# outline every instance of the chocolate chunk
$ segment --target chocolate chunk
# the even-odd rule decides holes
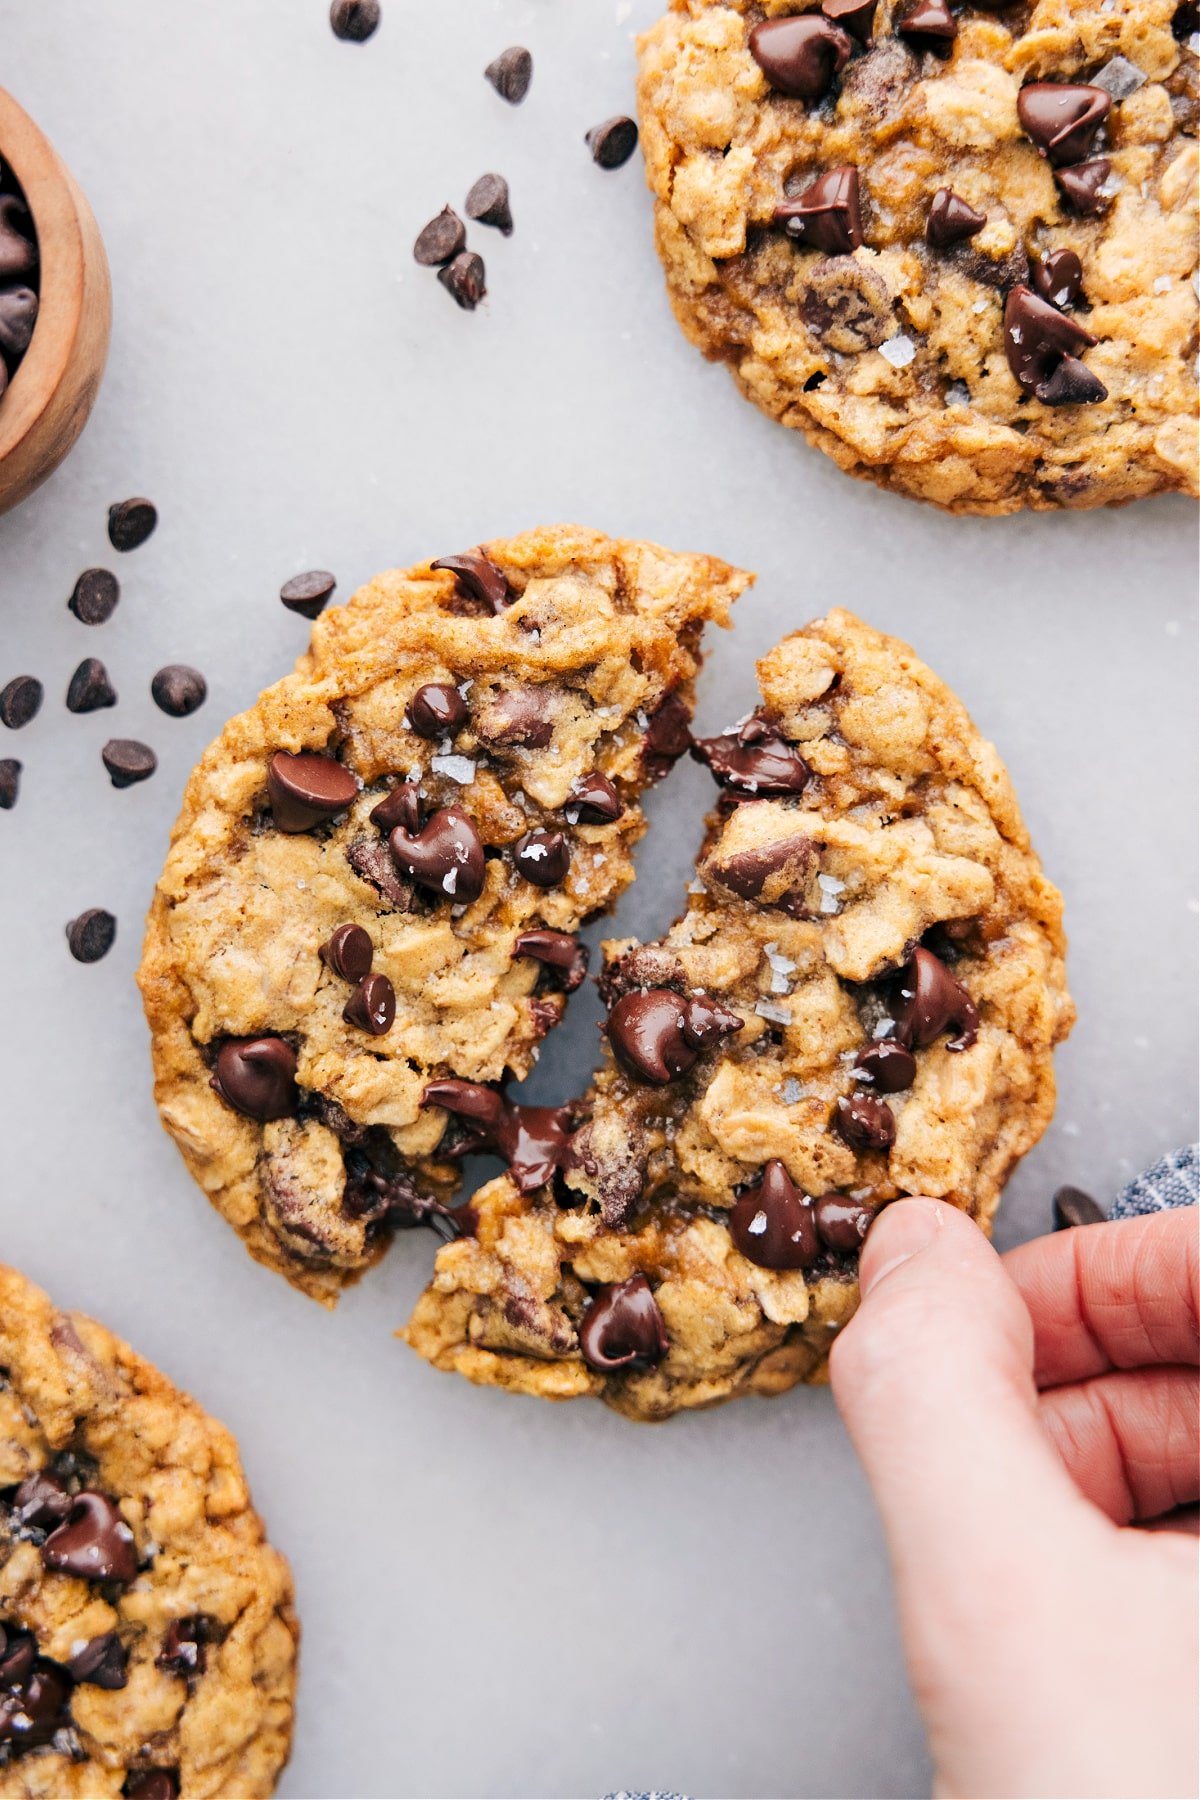
[[[438,271],[437,279],[448,291],[462,310],[473,311],[486,295],[486,269],[482,258],[476,252],[462,251]]]
[[[66,932],[69,949],[75,960],[87,964],[97,962],[107,954],[115,940],[117,925],[115,917],[104,909],[94,908],[87,910],[67,925]]]
[[[875,1216],[874,1209],[837,1192],[827,1192],[815,1202],[815,1222],[820,1239],[827,1248],[838,1253],[853,1253],[859,1249]]]
[[[71,677],[66,696],[66,709],[75,714],[84,714],[116,705],[117,696],[104,665],[98,658],[86,658],[80,663]]]
[[[410,701],[407,710],[408,721],[413,731],[425,739],[436,740],[452,736],[461,728],[468,718],[468,706],[459,690],[451,684],[429,683],[418,689]]]
[[[404,782],[398,784],[370,811],[369,819],[385,834],[398,827],[414,834],[420,830],[423,820],[419,790],[415,784]]]
[[[318,617],[334,593],[336,586],[336,577],[328,571],[314,570],[297,575],[285,582],[280,590],[280,599],[284,607],[313,621]]]
[[[709,862],[705,867],[708,877],[738,897],[782,910],[795,917],[805,916],[804,885],[816,860],[816,847],[804,834],[795,834],[768,844],[734,852]]]
[[[497,616],[510,604],[513,597],[506,575],[479,549],[434,560],[430,566],[435,570],[448,571],[455,575],[461,588],[467,595],[488,605]]]
[[[364,927],[347,923],[336,928],[329,939],[319,948],[320,959],[337,975],[346,981],[357,982],[370,973],[373,957],[373,943]]]
[[[427,1085],[420,1104],[440,1106],[471,1127],[456,1145],[442,1152],[456,1158],[482,1150],[493,1150],[505,1160],[513,1182],[521,1193],[530,1193],[549,1182],[566,1157],[569,1141],[570,1109],[566,1107],[542,1107],[517,1104],[483,1084],[448,1078]]]
[[[1082,1227],[1105,1222],[1106,1216],[1094,1198],[1082,1190],[1071,1186],[1063,1186],[1056,1191],[1053,1198],[1054,1225],[1056,1230],[1067,1228]]]
[[[120,600],[119,580],[109,571],[99,567],[84,570],[78,579],[68,602],[68,609],[85,625],[97,625],[107,622]]]
[[[380,0],[332,0],[330,11],[330,23],[335,36],[344,41],[362,43],[371,37],[378,28],[381,18]]]
[[[894,1115],[887,1103],[871,1094],[861,1093],[838,1100],[833,1122],[839,1134],[848,1145],[859,1150],[883,1150],[894,1144],[896,1129]]]
[[[483,892],[486,865],[483,845],[473,821],[456,808],[444,808],[434,813],[419,833],[413,834],[401,826],[391,832],[388,839],[390,851],[399,869],[425,891],[441,898],[449,898],[456,904],[471,904]]]
[[[17,1488],[10,1503],[15,1521],[21,1525],[48,1530],[62,1521],[70,1511],[72,1500],[65,1486],[51,1471],[44,1470],[27,1477]]]
[[[852,355],[880,345],[894,330],[894,309],[886,284],[874,269],[862,267],[854,258],[846,256],[823,257],[808,269],[799,311],[807,327],[832,350]]]
[[[68,1671],[77,1683],[93,1685],[107,1690],[121,1690],[127,1685],[127,1653],[116,1631],[110,1631],[90,1640],[67,1664]]]
[[[1024,285],[1018,285],[1011,290],[1005,305],[1004,320],[1004,338],[1007,360],[1015,379],[1026,392],[1038,392],[1064,357],[1096,343],[1096,338],[1075,319],[1067,317]]]
[[[170,717],[187,717],[199,708],[207,697],[207,684],[202,674],[190,665],[174,664],[164,666],[152,678],[151,693],[156,705]]]
[[[501,97],[513,105],[520,104],[526,96],[532,79],[533,59],[528,49],[514,45],[503,52],[487,66],[484,72],[486,78]]]
[[[31,288],[23,286],[0,293],[0,351],[10,358],[15,359],[23,355],[31,341],[39,310],[38,296]]]
[[[1035,290],[1042,299],[1060,309],[1071,306],[1078,298],[1082,290],[1083,273],[1081,260],[1073,250],[1064,248],[1049,252],[1046,256],[1032,265],[1032,279]]]
[[[333,757],[307,752],[295,754],[277,750],[268,764],[267,784],[274,823],[279,830],[291,834],[300,833],[346,810],[357,796],[358,785],[351,771]]]
[[[9,284],[36,268],[38,261],[38,250],[33,222],[26,203],[18,194],[9,193],[0,195],[0,281]]]
[[[829,19],[847,31],[862,45],[870,44],[878,0],[822,0],[821,11]]]
[[[462,221],[448,204],[421,229],[414,243],[413,254],[415,261],[422,266],[433,267],[446,264],[465,249],[467,238],[466,229]]]
[[[957,32],[957,24],[946,0],[912,0],[893,21],[895,33],[921,50],[929,50],[943,56],[947,55]]]
[[[614,821],[623,815],[625,808],[616,788],[609,778],[596,769],[575,778],[570,788],[564,810],[569,823],[602,824]]]
[[[627,162],[636,148],[638,140],[638,128],[631,118],[619,114],[591,128],[585,135],[585,141],[590,149],[593,161],[600,167],[607,170],[616,169]]]
[[[263,1036],[258,1038],[230,1039],[224,1044],[216,1057],[210,1085],[225,1102],[243,1115],[261,1122],[282,1118],[294,1113],[298,1100],[295,1078],[297,1065],[297,1054],[285,1040],[276,1036]]]
[[[690,709],[678,695],[671,693],[666,696],[648,722],[643,742],[642,758],[647,780],[653,782],[660,780],[670,771],[676,761],[692,747]]]
[[[154,531],[158,521],[157,511],[152,502],[142,497],[134,497],[110,506],[108,516],[108,536],[113,548],[120,552],[129,552],[143,545]]]
[[[63,1671],[47,1660],[38,1659],[28,1677],[11,1692],[0,1696],[0,1744],[11,1743],[19,1750],[49,1743],[58,1731],[71,1723],[68,1711],[69,1681]]]
[[[693,1067],[700,1053],[727,1035],[743,1028],[741,1017],[707,995],[695,995],[685,999],[671,989],[655,988],[626,994],[611,1010],[603,1027],[619,1064],[634,1081],[653,1086],[666,1085]]]
[[[1097,157],[1077,164],[1055,170],[1055,181],[1064,200],[1072,211],[1082,216],[1093,216],[1102,213],[1110,204],[1112,195],[1103,191],[1111,171],[1111,163],[1107,157]]]
[[[519,935],[514,945],[514,956],[530,958],[537,961],[553,973],[564,993],[574,992],[583,982],[588,968],[589,954],[587,947],[571,934],[546,928],[534,928]]]
[[[810,100],[818,99],[828,92],[852,53],[852,41],[845,31],[821,14],[806,13],[762,20],[751,29],[748,48],[771,86],[785,95]]]
[[[0,759],[0,810],[10,810],[15,807],[19,796],[20,778],[23,766],[19,760],[10,758]]]
[[[978,1012],[968,992],[938,957],[924,947],[918,947],[901,975],[899,987],[900,1005],[896,1012],[896,1042],[906,1047],[921,1048],[930,1045],[946,1028],[953,1027],[956,1035],[946,1047],[953,1052],[963,1051],[975,1043],[978,1029]]]
[[[1108,390],[1095,374],[1081,361],[1071,356],[1064,356],[1056,368],[1035,390],[1038,399],[1049,406],[1098,403],[1107,397]]]
[[[785,201],[774,207],[774,222],[785,224],[788,233],[808,248],[818,249],[832,255],[849,254],[863,243],[858,170],[849,164],[835,168],[818,177],[798,199]]]
[[[0,723],[13,730],[23,728],[34,718],[40,709],[44,695],[43,684],[33,676],[24,675],[13,678],[0,692]]]
[[[66,1517],[47,1538],[41,1548],[42,1561],[47,1570],[64,1573],[86,1580],[130,1583],[137,1573],[137,1557],[132,1531],[111,1499],[97,1492],[84,1490],[74,1497]]]
[[[543,749],[550,744],[553,734],[553,722],[548,710],[549,694],[544,687],[526,686],[496,693],[486,716],[476,722],[480,737],[489,744],[523,747],[529,749]]]
[[[772,1270],[795,1270],[809,1267],[817,1258],[819,1247],[813,1204],[795,1187],[782,1160],[772,1159],[766,1164],[758,1180],[740,1193],[730,1214],[730,1232],[737,1250],[755,1265]]]
[[[1049,82],[1034,82],[1020,89],[1017,101],[1018,118],[1024,132],[1053,164],[1061,166],[1079,162],[1088,156],[1096,134],[1111,110],[1111,96],[1101,87]]]
[[[0,1628],[4,1641],[0,1648],[0,1689],[11,1690],[20,1686],[27,1681],[37,1659],[37,1641],[33,1634],[10,1626]]]
[[[570,848],[564,833],[535,830],[525,835],[517,844],[514,854],[515,865],[520,874],[539,888],[548,889],[561,885],[567,874],[570,866]]]
[[[607,1373],[638,1362],[656,1364],[668,1353],[668,1338],[665,1323],[645,1275],[637,1274],[620,1283],[606,1284],[599,1289],[585,1312],[579,1330],[580,1351],[589,1366],[600,1373]]]
[[[495,173],[486,173],[473,184],[466,198],[465,209],[471,219],[498,229],[505,236],[511,235],[513,228],[509,187],[505,178]]]
[[[206,1647],[213,1634],[213,1623],[207,1615],[199,1614],[171,1621],[155,1661],[157,1667],[164,1672],[185,1678],[203,1673],[206,1665]]]
[[[858,1055],[855,1061],[855,1071],[876,1090],[883,1093],[895,1093],[911,1088],[916,1072],[916,1060],[910,1051],[901,1044],[884,1039],[867,1046]]]
[[[112,739],[102,747],[101,757],[114,788],[124,789],[150,778],[157,769],[157,756],[150,747],[137,740]]]
[[[755,715],[732,731],[707,740],[697,739],[692,746],[692,757],[706,764],[722,786],[738,793],[760,797],[800,793],[810,778],[810,770],[795,748],[770,724]]]
[[[926,222],[926,239],[935,248],[946,248],[977,235],[987,222],[986,214],[978,211],[947,186],[937,190],[931,203]]]
[[[345,1021],[375,1036],[384,1035],[390,1030],[395,1020],[396,1002],[393,984],[387,976],[381,973],[371,973],[362,977],[346,1004],[342,1014]]]
[[[347,849],[347,860],[356,874],[375,889],[394,909],[403,912],[410,910],[413,897],[413,887],[401,879],[387,846],[379,841],[364,838],[355,841]]]
[[[180,1789],[178,1773],[173,1769],[142,1769],[131,1771],[126,1778],[121,1791],[126,1800],[178,1800]],[[346,4],[362,4],[364,0],[342,0]]]

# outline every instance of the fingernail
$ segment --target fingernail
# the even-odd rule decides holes
[[[886,1278],[929,1247],[942,1228],[943,1216],[940,1204],[923,1202],[899,1202],[887,1207],[870,1231],[860,1267],[860,1290],[864,1299]]]

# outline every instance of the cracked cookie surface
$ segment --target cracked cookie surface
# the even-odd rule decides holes
[[[94,1800],[121,1795],[137,1800],[237,1800],[270,1794],[290,1748],[298,1631],[287,1563],[267,1542],[229,1433],[107,1330],[80,1314],[58,1312],[44,1294],[11,1268],[0,1267],[0,1795],[7,1800]]]
[[[1197,37],[1193,10],[1172,0],[1052,0],[997,6],[827,1],[823,8],[786,0],[678,0],[640,43],[639,101],[642,141],[671,302],[685,332],[708,358],[725,362],[749,398],[858,476],[952,510],[992,513],[1118,503],[1166,490],[1197,491]],[[1044,307],[1045,358],[1028,380],[1007,308],[1032,290]],[[1052,115],[1058,104],[1080,123],[1064,131]],[[1057,278],[1064,256],[1076,258],[1070,283]]]
[[[226,727],[191,776],[149,920],[140,980],[151,1031],[159,1112],[198,1181],[257,1258],[327,1304],[382,1254],[395,1228],[431,1221],[448,1235],[470,1224],[448,1206],[458,1179],[452,1158],[488,1128],[519,1140],[529,1180],[538,1173],[538,1144],[562,1136],[557,1110],[499,1106],[495,1084],[525,1075],[587,965],[573,933],[612,904],[634,874],[630,850],[644,828],[637,795],[685,750],[702,627],[720,620],[749,578],[715,561],[561,526],[373,580],[344,607],[323,614],[296,669]],[[477,1084],[494,1115],[463,1130],[426,1090],[446,1079]]]
[[[553,1182],[526,1196],[504,1174],[474,1195],[475,1235],[441,1248],[434,1277],[402,1336],[426,1360],[476,1381],[553,1399],[596,1394],[633,1418],[652,1419],[747,1392],[772,1393],[823,1375],[830,1341],[857,1304],[857,1249],[878,1206],[911,1192],[948,1198],[988,1229],[1006,1177],[1047,1126],[1055,1103],[1051,1052],[1074,1021],[1066,985],[1060,896],[1040,870],[1003,765],[954,696],[907,646],[836,610],[780,644],[759,663],[762,707],[727,733],[695,745],[722,786],[683,916],[656,944],[609,943],[601,983],[609,1048]]]

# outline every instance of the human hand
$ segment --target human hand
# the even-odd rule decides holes
[[[1200,1498],[1196,1208],[1058,1233],[999,1257],[967,1216],[943,1202],[912,1198],[887,1207],[869,1233],[861,1259],[862,1308],[832,1348],[834,1394],[877,1497],[891,1554],[909,1674],[928,1733],[939,1796],[1177,1796],[1197,1793],[1197,1544],[1182,1532],[1126,1529]]]

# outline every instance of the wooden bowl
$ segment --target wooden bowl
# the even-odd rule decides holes
[[[39,310],[31,342],[0,402],[0,514],[20,503],[57,468],[79,436],[94,404],[107,358],[111,325],[111,287],[106,253],[91,209],[70,173],[40,129],[7,92],[0,88],[0,156],[20,185],[36,229],[40,256]]]

